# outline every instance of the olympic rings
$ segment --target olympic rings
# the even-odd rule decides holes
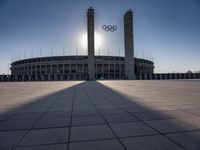
[[[108,32],[110,31],[113,32],[116,30],[117,30],[117,26],[115,25],[104,25],[103,24],[102,29]]]

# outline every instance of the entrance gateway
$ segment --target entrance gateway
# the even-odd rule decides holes
[[[124,68],[125,70],[125,78],[130,80],[135,79],[136,79],[134,65],[134,53],[133,34],[133,12],[130,10],[126,12],[124,16],[124,36],[125,54],[125,60],[124,58],[125,64]],[[90,7],[87,12],[87,28],[88,46],[88,70],[89,80],[95,80],[95,48],[94,23],[94,9],[91,7]]]

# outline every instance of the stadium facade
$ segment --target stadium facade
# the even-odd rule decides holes
[[[85,80],[108,79],[126,79],[130,80],[139,78],[141,76],[152,74],[154,73],[154,63],[149,60],[137,58],[134,58],[133,27],[133,12],[130,10],[125,13],[124,18],[124,45],[125,55],[124,57],[114,56],[95,56],[94,21],[94,10],[91,6],[87,12],[87,25],[88,47],[88,55],[62,56],[41,57],[25,59],[12,62],[11,67],[11,81],[43,81],[66,80]]]

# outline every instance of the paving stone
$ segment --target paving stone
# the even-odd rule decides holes
[[[50,106],[53,107],[64,107],[69,109],[67,110],[71,109],[72,103],[72,99],[73,99],[72,95],[67,95],[63,96],[59,97],[59,98],[55,103]],[[68,100],[66,102],[66,96]]]
[[[33,128],[48,128],[63,127],[68,127],[70,124],[70,119],[69,117],[67,118],[57,118],[53,119],[51,118],[45,119],[41,119],[37,122]]]
[[[65,111],[71,111],[71,107],[65,107],[67,106],[63,107],[53,107],[49,108],[48,112],[49,111],[50,112],[52,111],[55,112],[53,111],[58,112],[62,111],[60,112]],[[70,106],[71,106],[71,105],[70,104]]]
[[[44,119],[53,118],[64,118],[72,116],[71,115],[71,111],[64,111],[54,112],[50,111],[52,112],[48,112],[44,114],[45,115],[41,117]]]
[[[153,135],[158,133],[143,123],[141,122],[134,122],[132,123],[115,123],[111,124],[110,123],[111,127],[117,135],[119,137],[123,137],[136,136],[149,135]]]
[[[167,120],[163,120],[151,121],[147,121],[146,123],[153,127],[155,129],[162,133],[176,132],[185,131],[196,130],[196,128],[192,126],[185,124],[184,123],[174,119],[171,119]]]
[[[196,116],[189,113],[182,111],[177,110],[173,110],[171,111],[167,111],[163,112],[170,116],[177,119],[180,118],[187,118],[194,117]]]
[[[200,117],[193,117],[189,118],[185,118],[177,119],[180,121],[186,123],[184,124],[188,124],[197,128],[200,129]]]
[[[3,104],[1,101],[0,110],[0,114],[1,116],[5,115],[9,115],[16,114],[20,112],[25,108],[27,108],[23,106],[19,107],[16,107],[16,104],[14,103],[7,105],[8,104]],[[12,97],[12,100],[14,100],[14,97]],[[2,94],[0,94],[1,96],[2,99]],[[8,91],[10,91],[9,89]]]
[[[104,115],[118,114],[126,113],[128,112],[121,110],[123,109],[116,108],[118,109],[113,108],[115,109],[110,108],[112,109],[99,109],[102,114],[102,115],[106,116]]]
[[[42,117],[40,116],[44,113],[39,112],[41,113],[27,113],[21,112],[23,113],[19,113],[11,118],[13,120],[19,120],[24,119],[22,120],[29,119],[38,119],[40,117]]]
[[[96,108],[92,105],[82,106],[78,106],[74,105],[73,108],[74,111],[79,110],[94,110],[95,112]]]
[[[153,112],[148,112],[136,113],[132,113],[139,118],[144,121],[155,120],[160,120],[169,119],[173,117],[171,116],[161,112],[155,111]]]
[[[31,113],[32,111],[32,113],[36,112],[37,114],[37,112],[42,113],[48,110],[48,107],[43,108],[45,107],[43,107],[39,108],[41,107],[36,108],[38,107],[34,107],[30,108],[27,108],[22,111],[22,112],[26,113],[27,112]]]
[[[25,134],[27,131],[1,131],[0,134],[0,150],[5,150],[9,149],[8,150],[14,147],[20,140]]]
[[[0,114],[0,121],[4,121],[10,118],[16,114],[10,113],[6,113],[4,114]]]
[[[75,96],[74,101],[74,106],[86,106],[91,105],[91,102],[89,100],[83,101],[83,97],[81,96],[78,97],[77,94],[78,96],[78,92]]]
[[[73,112],[73,116],[88,116],[95,115],[99,115],[99,113],[95,110],[74,110]]]
[[[10,130],[24,130],[31,129],[31,128],[34,124],[36,121],[35,119],[31,119],[27,120],[10,120],[6,121],[1,124],[0,125],[0,129],[1,131]]]
[[[80,142],[74,142],[69,144],[69,150],[124,150],[124,149],[121,144],[120,144],[118,140],[114,139],[115,140],[100,140],[96,141]]]
[[[102,124],[106,124],[106,123],[103,118],[99,115],[94,115],[96,116],[85,116],[73,117],[72,120],[72,126],[76,126],[89,125],[95,125]]]
[[[67,150],[67,144],[54,144],[50,145],[46,145],[40,146],[36,146],[22,147],[17,147],[13,149],[16,150]]]
[[[119,109],[119,107],[111,103],[112,104],[96,104],[96,106],[99,110],[104,109],[102,110],[106,110],[113,109],[111,110]],[[102,102],[103,97],[101,100]],[[98,101],[97,99],[96,101]]]
[[[50,101],[49,99],[45,100],[42,98],[42,101],[38,101],[35,103],[31,104],[25,108],[25,110],[28,109],[35,109],[38,110],[36,109],[40,110],[38,109],[44,110],[48,109],[51,105],[53,103],[54,99],[53,99]]]
[[[128,150],[183,150],[183,148],[172,142],[166,138],[160,135],[157,135],[153,136],[149,136],[137,137],[127,138],[121,139],[122,143],[124,144],[127,149]]]
[[[70,141],[74,141],[91,140],[101,139],[110,138],[114,138],[114,136],[112,132],[108,126],[106,125],[97,125],[95,126],[88,126],[72,127],[71,130],[71,134]]]
[[[46,129],[34,130],[30,130],[28,133],[19,144],[18,146],[23,146],[36,145],[49,144],[60,143],[67,142],[68,136],[68,128],[54,128],[50,129]]]
[[[196,115],[200,117],[200,109],[190,109],[186,110],[183,111]]]
[[[110,123],[119,123],[122,122],[120,123],[125,122],[138,122],[139,120],[133,116],[127,113],[122,113],[124,114],[118,114],[106,115],[104,116],[106,120]]]
[[[200,148],[200,131],[197,131],[193,132],[188,132],[173,134],[167,134],[165,135],[169,137],[169,138],[183,146],[188,150],[199,150]]]
[[[136,113],[134,112],[145,112],[152,111],[147,108],[139,106],[134,106],[136,107],[124,107],[123,109],[127,111],[132,113],[132,112]]]
[[[0,125],[1,124],[6,121],[0,121]]]

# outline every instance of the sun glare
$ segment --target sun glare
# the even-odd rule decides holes
[[[102,40],[102,39],[100,35],[101,34],[95,33],[95,49],[98,49],[100,47]],[[87,34],[86,33],[82,35],[81,38],[81,43],[84,48],[87,48]]]

